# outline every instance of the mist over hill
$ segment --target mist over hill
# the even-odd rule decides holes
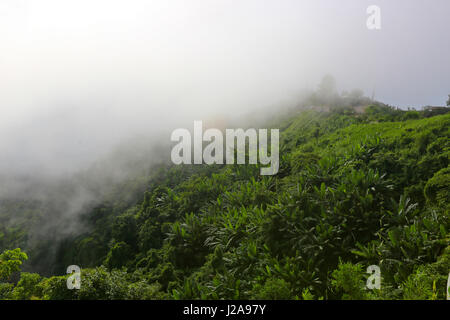
[[[446,299],[445,283],[450,269],[449,240],[450,72],[448,30],[449,0],[394,0],[303,1],[291,0],[189,0],[101,0],[57,1],[1,0],[0,13],[0,299],[432,299]],[[223,134],[228,129],[272,129],[280,135],[276,175],[261,175],[263,164],[228,164],[174,164],[172,133],[178,128],[195,136],[194,121],[201,121],[204,129],[216,129]],[[83,270],[83,286],[75,291],[67,288],[67,267],[75,265]],[[367,288],[368,266],[379,271],[380,288]],[[246,161],[256,155],[248,138],[248,150],[233,150]],[[182,150],[194,151],[207,143],[201,141]],[[260,148],[272,155],[275,143]]]

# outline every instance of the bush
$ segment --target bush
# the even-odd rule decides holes
[[[364,273],[362,265],[349,263],[344,263],[340,262],[337,269],[332,272],[332,279],[331,284],[333,289],[337,291],[338,295],[344,300],[359,300],[366,299],[367,295],[365,291],[365,281]]]
[[[448,204],[448,199],[450,199],[450,167],[442,169],[436,173],[434,175],[427,183],[425,186],[424,192],[427,199],[430,202],[442,205]]]
[[[443,255],[439,258],[437,262],[427,265],[419,266],[415,273],[412,274],[403,285],[403,292],[404,290],[403,299],[424,300],[446,299],[447,293],[446,293],[450,267],[450,247],[447,247]]]
[[[41,288],[36,285],[41,281],[40,275],[36,273],[30,273],[24,272],[20,274],[20,279],[13,291],[13,298],[19,300],[27,300],[33,297],[38,297],[42,296],[42,292]]]
[[[293,298],[290,286],[285,280],[277,278],[269,279],[263,285],[257,284],[254,286],[252,291],[254,295],[254,298],[258,299],[269,300],[288,300]]]

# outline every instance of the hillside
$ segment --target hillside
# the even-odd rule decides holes
[[[258,165],[159,165],[147,176],[137,177],[119,185],[98,205],[85,211],[81,218],[83,233],[72,232],[59,242],[56,252],[45,252],[45,245],[30,247],[27,237],[31,222],[45,218],[46,207],[31,201],[1,203],[0,252],[6,251],[0,258],[0,299],[334,299],[445,299],[446,283],[450,266],[449,230],[450,226],[450,113],[435,115],[430,111],[402,111],[379,105],[371,105],[362,112],[353,108],[333,108],[328,112],[294,110],[269,123],[270,128],[280,128],[280,170],[276,176],[260,176]],[[82,285],[80,290],[67,290],[65,270],[70,264],[82,267]],[[380,266],[382,279],[380,290],[366,290],[366,268],[371,265]],[[40,273],[18,272],[19,266],[28,257],[12,250],[17,247],[28,253],[32,266],[24,262],[23,270]],[[54,255],[50,272],[44,262]],[[21,212],[12,223],[12,212]]]

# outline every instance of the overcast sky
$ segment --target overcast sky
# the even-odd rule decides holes
[[[444,105],[450,90],[450,0],[341,0],[159,0],[38,0],[0,0],[0,171],[18,171],[41,167],[51,170],[57,167],[62,170],[85,163],[123,139],[144,132],[148,134],[169,128],[179,120],[189,118],[203,119],[214,114],[238,114],[295,97],[302,88],[314,89],[324,74],[332,74],[337,80],[339,90],[361,88],[370,96],[374,90],[376,99],[395,106]],[[368,5],[378,5],[381,10],[381,30],[367,30]]]

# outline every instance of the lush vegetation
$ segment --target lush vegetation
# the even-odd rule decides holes
[[[85,212],[81,218],[88,231],[73,234],[60,241],[52,274],[19,272],[20,266],[28,257],[16,246],[26,250],[32,260],[34,255],[46,259],[42,249],[27,251],[27,226],[4,224],[0,228],[0,247],[4,252],[0,257],[0,292],[1,299],[445,299],[447,277],[450,270],[449,216],[450,212],[450,114],[435,115],[425,111],[403,111],[381,105],[372,105],[357,113],[354,108],[335,107],[330,112],[293,111],[281,119],[273,120],[270,126],[280,129],[280,172],[275,176],[260,176],[258,165],[222,165],[162,166],[153,170],[150,176],[123,183],[101,204]],[[46,208],[36,209],[36,203],[3,203],[0,218],[6,221],[9,211],[22,212],[19,218],[39,220]],[[74,263],[82,268],[81,290],[67,290],[65,268]],[[381,269],[381,289],[365,289],[368,265],[378,265]]]

